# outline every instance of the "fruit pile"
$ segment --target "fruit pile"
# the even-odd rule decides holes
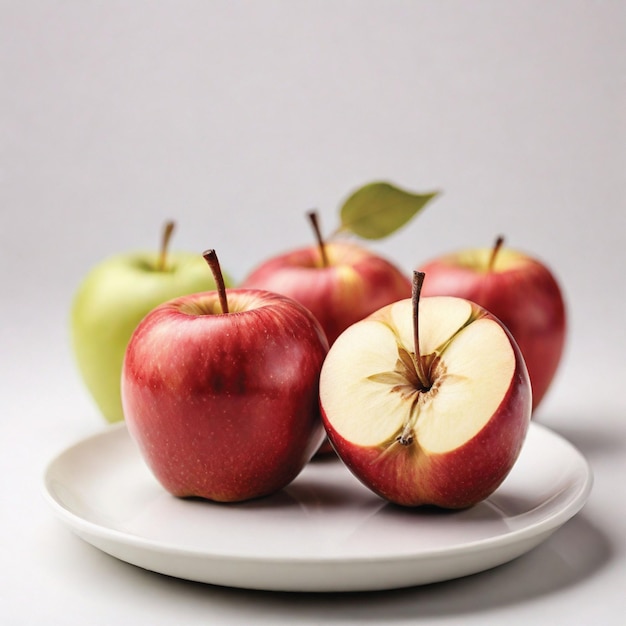
[[[238,288],[223,272],[214,249],[201,254],[167,254],[173,224],[166,225],[160,254],[137,253],[109,259],[92,270],[78,290],[72,308],[72,338],[79,369],[103,416],[112,423],[124,419],[147,465],[161,485],[173,495],[223,502],[242,501],[275,493],[290,483],[316,454],[334,453],[364,485],[391,502],[407,506],[432,505],[444,508],[467,508],[487,498],[508,475],[522,448],[532,414],[547,391],[562,356],[566,329],[565,310],[560,287],[545,264],[523,253],[505,248],[501,237],[492,248],[465,250],[430,261],[409,275],[365,247],[337,236],[344,231],[365,239],[382,238],[402,227],[438,194],[415,194],[381,182],[360,187],[342,204],[340,229],[324,241],[315,212],[308,213],[318,244],[277,256],[255,268]]]

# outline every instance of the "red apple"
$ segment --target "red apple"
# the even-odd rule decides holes
[[[179,497],[195,496],[223,502],[240,501],[271,494],[292,481],[318,449],[325,436],[318,405],[319,374],[328,346],[324,333],[312,314],[300,304],[282,295],[251,289],[224,289],[217,270],[218,290],[176,298],[156,308],[144,318],[132,336],[125,356],[122,378],[123,407],[129,431],[152,472],[167,491]],[[220,268],[211,250],[205,257]]]
[[[544,397],[555,375],[562,356],[566,335],[566,313],[562,292],[552,272],[539,260],[519,251],[503,247],[503,239],[499,237],[493,249],[484,248],[464,250],[438,258],[424,264],[419,269],[428,276],[422,292],[422,296],[449,295],[469,299],[486,308],[506,325],[518,343],[527,365],[533,389],[533,410],[537,407]]]
[[[331,347],[323,366],[320,381],[320,400],[323,421],[334,449],[350,470],[368,487],[387,500],[405,506],[432,505],[452,509],[472,506],[489,496],[502,482],[513,466],[523,445],[530,419],[532,395],[529,378],[520,350],[508,330],[487,310],[467,300],[450,297],[419,298],[422,274],[416,273],[416,286],[413,297],[387,306],[347,329]]]
[[[322,242],[315,215],[312,211],[309,215],[314,225],[318,239],[318,244],[293,250],[269,259],[254,269],[242,283],[241,287],[263,289],[283,294],[298,301],[311,311],[322,325],[330,345],[345,328],[387,304],[411,296],[411,279],[400,269],[387,260],[363,247],[347,241]]]

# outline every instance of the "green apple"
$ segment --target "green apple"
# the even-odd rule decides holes
[[[117,255],[103,261],[89,272],[77,290],[71,307],[71,341],[78,367],[84,382],[103,416],[110,422],[123,420],[120,385],[123,361],[127,345],[136,326],[155,307],[171,299],[188,294],[215,289],[215,282],[201,253],[166,252],[174,224],[170,222],[165,226],[161,251],[138,251]],[[224,281],[231,283],[227,276]]]

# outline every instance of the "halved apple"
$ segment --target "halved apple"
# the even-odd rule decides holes
[[[463,508],[473,505],[489,496],[501,483],[514,465],[523,444],[530,420],[532,396],[528,372],[517,344],[503,324],[486,310],[468,300],[451,297],[418,298],[424,275],[417,272],[413,297],[384,307],[346,330],[334,343],[323,365],[320,382],[320,401],[323,420],[330,440],[338,455],[361,482],[383,497],[398,504],[412,506],[429,504],[447,508]]]

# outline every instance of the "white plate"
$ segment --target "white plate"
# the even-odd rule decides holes
[[[520,458],[503,484],[488,500],[468,510],[453,512],[401,508],[387,503],[362,486],[335,457],[312,461],[292,484],[274,496],[241,504],[223,504],[173,498],[163,490],[149,472],[123,424],[114,426],[67,449],[50,463],[45,474],[45,495],[58,515],[77,535],[110,555],[146,569],[185,579],[227,586],[282,591],[345,591],[390,589],[424,584],[468,575],[505,563],[534,548],[581,509],[591,489],[592,475],[586,460],[570,443],[544,427],[533,422]]]

